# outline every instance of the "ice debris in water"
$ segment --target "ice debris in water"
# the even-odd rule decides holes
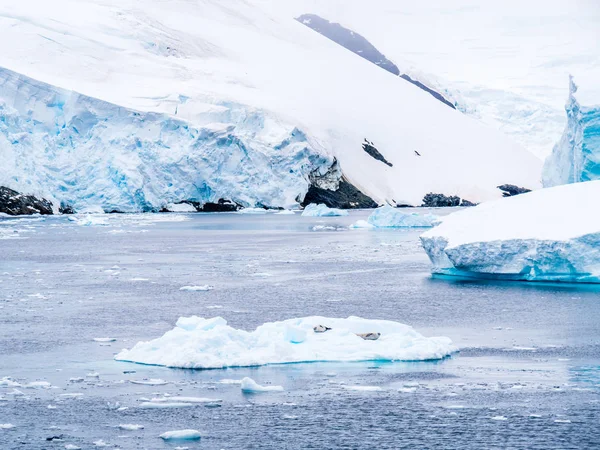
[[[162,379],[146,379],[142,380],[129,380],[131,384],[148,385],[156,386],[159,385],[163,385],[168,384],[168,382]]]
[[[433,264],[433,273],[475,278],[486,278],[533,281],[589,282],[600,283],[600,213],[598,209],[590,207],[590,199],[600,198],[600,181],[590,181],[543,189],[486,203],[451,214],[439,225],[421,236],[421,242]]]
[[[371,392],[382,391],[382,388],[378,386],[373,386],[353,385],[343,385],[342,387],[345,389],[355,391],[362,391]]]
[[[179,289],[181,291],[208,291],[213,289],[213,286],[207,285],[192,285],[188,286],[184,286]]]
[[[202,397],[184,397],[172,396],[174,397],[154,398],[149,401],[155,403],[167,403],[171,402],[182,403],[189,403],[193,404],[200,403],[207,403],[222,402],[222,399],[217,399]]]
[[[104,217],[100,215],[82,214],[83,215],[69,216],[69,220],[80,226],[105,226],[109,225],[107,217]]]
[[[159,436],[164,440],[197,440],[201,438],[201,435],[199,431],[191,429],[187,429],[185,430],[179,430],[169,431],[162,434]]]
[[[289,210],[285,209],[280,211],[274,214],[279,215],[293,215],[296,213],[292,210]]]
[[[109,342],[113,342],[117,340],[116,338],[104,337],[100,338],[94,338],[92,339],[96,342],[100,342],[104,343]]]
[[[278,391],[282,391],[285,389],[281,386],[273,385],[268,386],[260,385],[255,381],[248,377],[242,378],[241,387],[242,392],[248,393],[267,392]]]
[[[121,424],[117,426],[120,429],[130,431],[134,431],[144,429],[144,425],[136,424]]]
[[[407,213],[387,205],[375,209],[370,215],[367,220],[367,224],[379,228],[415,228],[432,227],[438,224],[441,220],[438,216],[431,214]],[[364,223],[358,223],[354,224],[355,228],[365,227]]]
[[[6,423],[4,424],[0,424],[0,429],[10,429],[15,428],[15,425],[14,425],[10,423]]]
[[[425,337],[409,326],[397,322],[350,317],[346,319],[315,316],[291,319],[278,322],[268,322],[251,331],[232,328],[222,317],[206,318],[192,316],[179,318],[174,329],[165,333],[162,337],[146,342],[139,342],[130,350],[125,349],[115,356],[116,360],[183,368],[219,368],[239,366],[253,366],[282,363],[294,363],[320,361],[365,361],[372,360],[405,361],[441,359],[457,350],[448,337]],[[355,334],[381,332],[381,336],[377,341],[365,340]],[[323,324],[333,329],[323,333],[314,333],[313,326]]]
[[[81,447],[78,446],[73,444],[67,444],[63,447],[67,450],[81,450]]]
[[[302,216],[317,217],[342,216],[347,216],[348,212],[347,211],[335,208],[330,208],[323,204],[315,204],[311,203],[305,207],[302,213]]]

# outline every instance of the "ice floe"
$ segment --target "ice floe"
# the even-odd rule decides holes
[[[129,380],[131,384],[148,385],[155,386],[168,384],[168,382],[162,379],[146,379],[142,380]]]
[[[162,434],[159,436],[164,440],[197,440],[201,438],[201,435],[199,431],[191,429],[186,429],[184,430],[179,430],[169,431]]]
[[[209,285],[192,285],[188,286],[184,286],[178,289],[181,291],[208,291],[213,289],[213,286]]]
[[[315,204],[311,203],[305,207],[301,215],[311,217],[319,217],[342,216],[347,216],[348,212],[347,211],[335,208],[330,208],[323,204]]]
[[[133,431],[144,429],[144,425],[136,424],[120,424],[119,423],[118,428],[122,430]]]
[[[457,350],[448,337],[425,337],[409,326],[397,322],[350,317],[346,319],[315,316],[266,323],[251,332],[231,327],[222,317],[206,318],[194,316],[179,318],[175,327],[159,338],[146,342],[139,342],[130,350],[125,349],[115,356],[116,360],[183,368],[216,368],[319,361],[364,361],[371,360],[404,361],[442,359]],[[374,341],[364,340],[356,333],[380,332],[382,337]],[[312,328],[320,323],[332,329],[324,333],[315,333]]]
[[[96,342],[106,343],[107,342],[113,342],[117,340],[116,338],[104,337],[100,338],[94,338],[92,339]]]
[[[281,386],[275,385],[268,385],[268,386],[257,384],[259,383],[248,377],[242,378],[241,387],[242,392],[248,393],[267,392],[273,392],[282,391],[285,389]]]
[[[408,213],[397,208],[386,205],[376,209],[370,215],[367,220],[368,224],[374,227],[381,228],[415,228],[432,227],[441,222],[438,216],[431,214]],[[358,224],[358,222],[353,226],[357,228],[365,227],[363,223]]]

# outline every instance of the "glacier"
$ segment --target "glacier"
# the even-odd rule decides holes
[[[383,228],[426,227],[432,227],[436,225],[440,222],[440,218],[438,216],[431,214],[407,213],[401,211],[388,205],[384,205],[371,213],[367,219],[367,223],[374,227]]]
[[[590,200],[600,196],[600,181],[590,181],[543,189],[486,203],[454,213],[444,218],[441,224],[421,235],[421,242],[433,265],[433,274],[474,278],[528,281],[600,283],[600,214],[597,208],[590,208]]]
[[[205,318],[192,316],[179,318],[174,329],[166,332],[162,337],[146,342],[139,342],[129,350],[125,349],[115,356],[116,360],[171,367],[193,369],[205,369],[323,361],[335,361],[342,362],[375,360],[406,361],[441,359],[457,350],[448,337],[425,337],[409,326],[397,322],[349,317],[345,319],[316,316],[297,318],[276,322],[267,322],[250,332],[232,327],[221,317]],[[376,341],[364,340],[355,333],[379,332],[382,336]],[[332,328],[324,333],[315,333],[312,328],[318,325],[323,325]]]
[[[104,0],[100,2],[58,0],[50,4],[33,0],[0,6],[0,186],[51,200],[56,208],[63,202],[77,211],[152,211],[187,201],[200,204],[228,200],[246,207],[294,207],[301,203],[315,174],[325,175],[337,163],[340,175],[329,184],[332,191],[347,182],[378,204],[420,205],[426,192],[438,192],[479,202],[500,197],[496,186],[507,183],[534,189],[540,187],[541,160],[502,134],[446,106],[426,92],[377,67],[309,29],[293,18],[305,12],[306,3],[245,0],[164,3],[158,0],[148,0],[141,9],[137,1]],[[375,143],[392,167],[377,160],[361,149],[365,138]]]
[[[552,153],[545,161],[543,172],[543,186],[548,187],[571,183],[583,182],[600,179],[600,104],[589,106],[581,105],[576,95],[578,88],[572,76],[569,80],[569,96],[565,108],[567,116],[567,124],[560,140],[554,147]]]

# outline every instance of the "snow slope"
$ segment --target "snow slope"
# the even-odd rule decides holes
[[[433,273],[464,276],[468,277],[501,278],[536,281],[600,282],[600,214],[597,208],[590,207],[590,200],[600,197],[600,181],[592,181],[544,189],[483,204],[454,213],[444,218],[441,224],[421,236],[422,244],[433,264]]]
[[[593,103],[583,106],[577,99],[581,96],[575,93],[579,90],[573,79],[570,79],[568,100],[565,107],[567,118],[567,124],[560,140],[555,146],[552,153],[545,161],[543,175],[543,183],[546,187],[578,182],[600,179],[600,97],[587,100]]]
[[[313,13],[343,25],[363,35],[404,72],[423,82],[456,101],[459,109],[504,132],[541,158],[546,157],[560,137],[566,121],[563,108],[569,74],[599,92],[600,64],[600,8],[596,0],[507,0],[499,2],[476,0],[432,0],[425,2],[389,0],[296,0],[279,3],[291,14]]]
[[[222,317],[206,318],[193,316],[179,318],[175,328],[165,333],[162,337],[146,342],[139,342],[130,350],[124,350],[115,356],[115,360],[172,367],[196,369],[218,368],[321,361],[418,360],[441,359],[457,350],[448,337],[436,337],[426,338],[407,325],[387,320],[373,320],[351,317],[344,319],[315,316],[291,319],[278,322],[267,322],[250,332],[230,327]],[[377,340],[365,340],[354,333],[380,332],[382,336]],[[315,333],[312,328],[318,325],[323,325],[332,329],[322,333]]]
[[[287,6],[271,0],[191,1],[77,0],[26,0],[13,4],[0,4],[0,67],[4,67],[0,92],[0,150],[4,163],[0,168],[0,182],[14,189],[73,203],[79,208],[138,210],[157,208],[181,200],[211,201],[225,197],[246,205],[292,206],[307,191],[309,171],[324,173],[336,157],[346,178],[374,200],[418,205],[429,191],[459,196],[477,202],[500,196],[495,186],[506,183],[533,188],[539,187],[540,161],[511,140],[433,99],[429,94],[382,71],[295,21]],[[394,166],[390,168],[365,153],[360,145],[367,136]]]

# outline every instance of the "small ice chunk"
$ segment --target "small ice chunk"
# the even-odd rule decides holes
[[[135,278],[131,278],[130,281],[149,281],[149,279],[148,278],[134,277]]]
[[[101,375],[97,372],[91,372],[86,374],[86,377],[91,378],[99,378],[100,376]]]
[[[148,385],[156,386],[159,385],[163,385],[168,384],[168,382],[164,380],[160,379],[145,379],[143,380],[129,380],[131,384]]]
[[[80,377],[74,377],[69,379],[69,382],[75,382],[73,383],[83,382],[84,380],[84,378]]]
[[[10,429],[15,428],[15,425],[14,425],[10,423],[3,423],[5,424],[0,424],[0,429]]]
[[[144,425],[136,424],[119,424],[118,427],[120,429],[130,431],[134,431],[144,429]]]
[[[199,431],[191,429],[186,429],[184,430],[179,430],[169,431],[162,434],[159,436],[164,440],[197,440],[201,438],[201,435]]]
[[[274,214],[278,215],[293,215],[295,214],[293,210],[282,210]]]
[[[35,382],[31,382],[26,385],[22,386],[24,387],[29,388],[40,388],[47,389],[51,387],[51,383],[46,381],[33,381]]]
[[[11,378],[9,377],[4,377],[0,379],[0,386],[13,387],[22,387],[22,385]]]
[[[81,393],[63,393],[65,394],[60,394],[61,397],[68,398],[78,398],[83,396],[85,394]]]
[[[505,421],[508,420],[507,417],[500,415],[496,416],[491,417],[491,420],[501,421]]]
[[[241,387],[242,392],[249,393],[263,392],[278,391],[282,391],[285,389],[281,386],[275,386],[277,385],[269,386],[264,386],[257,383],[252,379],[248,377],[242,378]]]
[[[47,404],[47,409],[54,409],[58,408],[54,405],[49,404],[48,406]]]
[[[240,384],[242,383],[242,379],[222,379],[218,381],[218,383],[223,384]]]
[[[214,289],[213,286],[209,285],[192,285],[188,286],[184,286],[178,289],[181,291],[208,291]]]
[[[358,221],[351,225],[350,224],[350,228],[359,229],[369,229],[374,228],[376,227],[368,222],[369,221],[363,220],[358,220]]]
[[[307,217],[320,217],[343,216],[347,216],[348,212],[347,211],[335,208],[330,208],[323,204],[317,204],[311,203],[305,207],[302,213],[302,216]]]
[[[571,420],[567,419],[555,419],[554,422],[557,423],[571,423]]]
[[[104,337],[101,337],[97,338],[93,338],[93,341],[98,342],[106,343],[107,342],[113,342],[117,340],[116,338]]]
[[[78,446],[73,444],[67,444],[63,447],[67,450],[81,450],[81,447]]]
[[[101,439],[100,440],[94,441],[93,444],[98,447],[108,447],[109,445],[108,443]]]

